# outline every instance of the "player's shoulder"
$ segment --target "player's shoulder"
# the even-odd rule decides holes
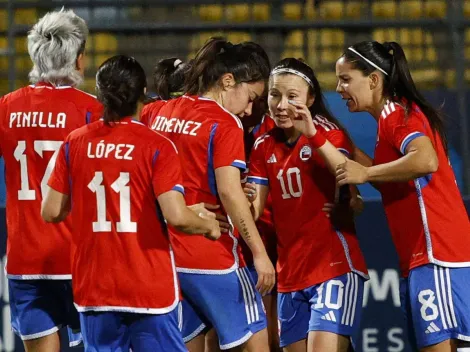
[[[23,87],[16,90],[5,95],[0,98],[0,104],[3,105],[9,104],[19,99],[22,99],[30,93],[33,87],[32,85],[28,85],[30,86]]]
[[[256,140],[253,147],[254,149],[267,148],[276,144],[277,143],[283,143],[285,140],[285,136],[281,128],[276,127],[264,133],[259,136]]]
[[[67,141],[71,141],[83,138],[89,134],[94,132],[94,131],[98,130],[104,126],[104,122],[101,118],[100,120],[98,120],[82,126],[72,131],[68,136],[66,140]]]
[[[392,101],[388,100],[385,104],[381,113],[380,118],[382,121],[393,122],[391,121],[396,122],[403,121],[405,117],[406,113],[405,104],[404,102]]]
[[[168,102],[165,100],[154,100],[147,104],[143,107],[141,115],[144,116],[146,116],[150,114],[156,113]]]
[[[243,130],[243,126],[241,121],[239,117],[229,111],[212,99],[208,98],[201,97],[197,97],[198,101],[196,111],[203,116],[204,116],[207,121],[212,121],[222,126],[227,127],[235,127]]]
[[[98,100],[96,96],[81,90],[75,87],[65,87],[62,89],[62,87],[57,87],[57,89],[61,90],[63,90],[66,95],[69,96],[69,94],[73,94],[74,100],[76,104],[86,106],[101,106],[101,104]]]

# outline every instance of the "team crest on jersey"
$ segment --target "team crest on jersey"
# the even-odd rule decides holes
[[[303,161],[307,161],[312,155],[312,150],[310,146],[309,145],[305,145],[301,148],[300,153],[300,159]]]

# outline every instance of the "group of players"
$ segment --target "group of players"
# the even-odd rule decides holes
[[[59,328],[68,327],[70,346],[84,344],[86,351],[217,351],[222,350],[310,352],[352,350],[360,324],[364,283],[368,279],[367,268],[355,233],[354,218],[364,204],[355,185],[371,182],[380,191],[402,270],[401,301],[413,346],[421,351],[454,351],[470,338],[470,300],[468,278],[470,274],[470,224],[449,162],[442,114],[431,106],[415,88],[402,48],[396,43],[361,42],[348,48],[336,63],[337,87],[350,112],[368,111],[378,123],[377,142],[373,160],[357,148],[345,130],[326,108],[319,83],[312,68],[300,59],[285,58],[272,68],[263,47],[251,42],[234,45],[220,38],[211,38],[188,64],[171,58],[158,62],[154,77],[158,100],[148,101],[145,72],[134,58],[118,55],[103,62],[96,75],[96,98],[75,88],[82,81],[87,30],[85,22],[71,11],[48,12],[28,34],[28,49],[34,66],[29,76],[32,84],[0,98],[0,151],[6,166],[8,243],[6,269],[9,285],[12,329],[22,338],[27,351],[60,351]]]

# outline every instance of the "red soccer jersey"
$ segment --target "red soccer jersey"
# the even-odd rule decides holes
[[[308,139],[301,135],[295,144],[288,146],[283,130],[276,128],[257,140],[251,156],[249,181],[268,186],[272,199],[272,207],[278,244],[278,260],[277,264],[279,292],[291,292],[300,290],[352,271],[366,277],[367,270],[354,229],[335,229],[322,209],[325,203],[334,201],[336,183],[335,178],[329,171],[321,158],[310,145]],[[344,152],[351,153],[351,146],[344,133],[333,124],[322,117],[317,116],[313,119],[319,132],[325,134],[329,141]]]
[[[274,264],[277,260],[276,235],[273,220],[272,211],[271,196],[269,193],[263,212],[256,223],[257,228],[265,246],[269,256]],[[254,140],[265,134],[276,127],[275,121],[268,115],[265,115],[262,119],[259,125],[254,128],[251,132]],[[243,256],[247,264],[251,264],[253,261],[253,257],[251,252],[247,245],[242,241]],[[248,147],[252,148],[252,145]]]
[[[151,128],[164,134],[174,142],[178,148],[181,162],[184,167],[183,173],[184,177],[185,197],[188,205],[204,202],[211,204],[221,204],[217,191],[215,172],[217,168],[229,166],[245,169],[243,135],[243,130],[241,122],[237,117],[224,109],[213,100],[205,98],[186,95],[168,102],[150,122]],[[237,232],[225,234],[217,241],[213,242],[201,236],[186,236],[174,229],[170,228],[178,271],[193,273],[223,273],[232,271],[245,265],[240,253],[239,236]]]
[[[5,162],[5,177],[7,193],[6,206],[7,236],[7,260],[6,271],[9,278],[20,279],[71,279],[70,254],[71,230],[71,220],[67,219],[59,224],[46,224],[40,214],[42,201],[48,179],[53,169],[57,154],[63,141],[69,133],[91,121],[99,119],[102,114],[102,106],[94,97],[72,87],[68,86],[55,87],[45,83],[22,88],[5,96],[0,99],[0,152]]]
[[[158,115],[159,110],[164,106],[167,101],[165,100],[155,100],[155,101],[145,105],[141,112],[140,121],[146,125],[148,126],[150,122],[154,118]]]
[[[433,133],[426,118],[417,106],[413,106],[406,118],[404,108],[395,102],[390,102],[386,104],[380,118],[378,128],[378,138],[375,150],[374,164],[382,164],[394,161],[403,156],[409,143],[414,139],[421,136],[428,136],[431,140],[437,153],[439,165],[437,172],[409,182],[395,183],[383,183],[379,184],[384,206],[392,236],[399,255],[400,267],[403,275],[407,277],[409,270],[418,266],[431,263],[446,267],[470,267],[470,222],[457,186],[454,175],[440,137]]]
[[[78,310],[118,311],[153,314],[161,314],[173,310],[179,302],[179,292],[174,261],[165,224],[156,200],[159,195],[172,190],[183,192],[181,168],[175,147],[169,140],[129,117],[110,127],[99,121],[75,131],[68,136],[61,150],[49,184],[52,188],[71,197],[71,212],[73,223],[73,241],[72,266],[74,300]]]

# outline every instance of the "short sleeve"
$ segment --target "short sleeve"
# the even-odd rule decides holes
[[[244,142],[244,130],[238,127],[233,127],[227,124],[214,124],[211,128],[210,137],[211,141],[210,145],[212,157],[213,167],[214,170],[221,167],[232,166],[238,168],[243,172],[246,168]]]
[[[152,181],[155,198],[166,192],[173,190],[184,193],[182,169],[179,157],[176,148],[172,142],[163,137],[162,140],[154,154],[152,161],[152,171],[153,169]]]
[[[352,149],[352,145],[347,135],[344,131],[337,129],[333,130],[331,130],[323,133],[325,136],[330,143],[334,145],[337,149],[348,157],[352,155],[353,151]]]
[[[252,150],[250,160],[248,165],[249,173],[247,181],[263,185],[268,186],[269,183],[265,157],[264,158],[265,152],[266,138],[268,138],[268,135],[264,135],[257,139]]]
[[[69,151],[70,143],[71,142],[67,141],[62,144],[57,157],[53,171],[48,181],[48,185],[54,190],[63,194],[70,195],[69,169]]]
[[[396,109],[387,115],[382,114],[380,123],[381,125],[382,131],[388,141],[398,150],[404,155],[406,151],[406,149],[410,142],[419,137],[428,135],[425,121],[423,116],[416,107],[413,107],[413,111],[406,117],[403,108],[397,108],[395,104]],[[386,106],[390,108],[390,104]]]
[[[99,119],[103,117],[104,108],[103,106],[99,101],[95,99],[91,105],[87,108],[86,117],[86,123],[88,124],[99,120]]]

